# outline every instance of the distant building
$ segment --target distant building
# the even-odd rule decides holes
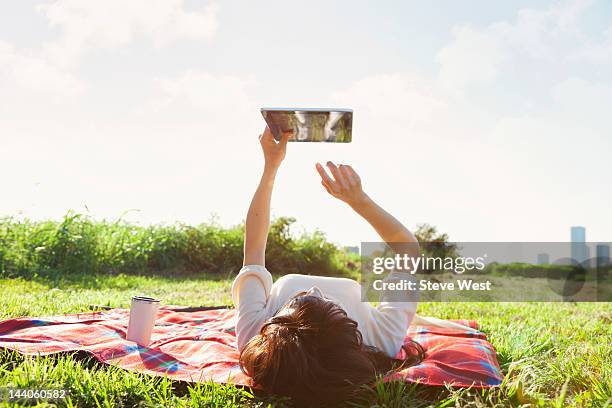
[[[586,231],[585,227],[579,226],[574,226],[572,227],[571,228],[571,242],[582,242],[582,243],[586,242]]]
[[[596,263],[597,267],[601,267],[606,266],[610,264],[610,247],[607,245],[602,244],[598,244],[596,247]]]
[[[572,226],[571,229],[571,258],[577,262],[582,263],[586,261],[589,257],[589,251],[586,245],[586,231],[585,227],[579,226]]]
[[[549,254],[545,253],[541,253],[537,255],[537,264],[543,265],[548,264],[550,263],[550,259]]]

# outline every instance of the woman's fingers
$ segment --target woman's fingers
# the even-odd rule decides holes
[[[343,201],[351,205],[361,202],[366,196],[362,189],[360,177],[350,166],[342,164],[336,166],[333,162],[329,161],[327,165],[334,178],[329,175],[327,171],[320,163],[316,163],[316,167],[321,177],[321,183],[330,195]]]
[[[332,174],[337,184],[341,187],[345,189],[349,188],[348,187],[348,184],[344,177],[341,173],[338,168],[333,162],[329,161],[328,160],[327,165],[327,166]]]
[[[339,164],[338,168],[340,172],[346,181],[349,186],[353,187],[357,185],[357,181],[353,176],[349,170],[347,165]]]
[[[320,176],[321,176],[322,182],[326,187],[327,188],[332,191],[336,191],[336,185],[333,179],[328,175],[326,171],[320,163],[316,163],[316,168]]]
[[[280,143],[283,147],[287,145],[289,139],[293,132],[289,131],[290,132],[284,132],[282,136],[281,137]]]
[[[287,144],[289,139],[293,133],[293,131],[285,132],[281,135],[281,139],[277,142],[269,127],[266,126],[263,134],[259,136],[260,141],[264,142],[264,143],[272,145],[273,144],[277,144],[282,147],[285,148]]]
[[[348,171],[356,182],[358,186],[361,186],[361,179],[358,173],[349,165],[347,165]]]
[[[346,165],[347,171],[351,176],[351,178],[357,182],[357,184],[360,184],[361,182],[360,176],[358,174],[350,165]]]
[[[323,167],[320,163],[316,163],[316,168],[322,180],[331,184],[333,184],[333,181],[329,176]]]
[[[347,191],[360,186],[361,181],[358,175],[351,166],[342,164],[336,165],[330,161],[326,163],[330,173],[332,174],[333,178],[332,178],[321,164],[317,163],[316,167],[324,183],[332,192],[339,193],[345,190]]]
[[[261,140],[267,143],[274,142],[275,142],[274,138],[271,131],[267,125],[266,127],[263,134],[261,138]]]
[[[322,179],[321,184],[326,190],[330,195],[334,195],[332,191]]]

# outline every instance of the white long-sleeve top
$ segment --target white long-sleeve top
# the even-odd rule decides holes
[[[324,296],[341,306],[350,318],[356,321],[363,338],[364,344],[373,346],[394,358],[400,350],[406,335],[408,327],[415,316],[417,301],[403,302],[381,301],[377,307],[361,300],[361,286],[353,279],[292,274],[286,275],[273,282],[272,276],[265,267],[258,265],[247,265],[242,268],[232,285],[232,299],[238,311],[236,330],[238,349],[242,350],[248,341],[259,332],[264,323],[276,314],[280,308],[299,292],[307,291],[314,287],[318,288]]]

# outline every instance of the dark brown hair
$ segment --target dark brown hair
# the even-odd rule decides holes
[[[424,352],[421,346],[415,341],[410,349],[405,347],[407,359],[399,361],[389,357],[384,353],[372,347],[363,344],[362,337],[355,321],[349,318],[343,309],[331,301],[314,296],[304,295],[293,298],[282,310],[287,313],[278,314],[269,319],[262,327],[259,334],[251,339],[242,351],[240,358],[241,370],[253,378],[254,382],[268,392],[291,397],[297,401],[317,403],[340,401],[349,398],[363,385],[374,383],[378,375],[419,363],[423,359]]]

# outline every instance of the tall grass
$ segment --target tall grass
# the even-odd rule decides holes
[[[182,224],[142,226],[132,224],[119,220],[114,222],[94,220],[83,214],[69,213],[60,221],[36,221],[7,218],[0,219],[0,277],[26,277],[88,273],[96,274],[117,273],[135,274],[152,273],[166,275],[203,272],[216,273],[238,270],[242,262],[244,225],[224,228],[213,222],[193,226]],[[296,235],[290,229],[295,219],[281,216],[272,222],[267,249],[269,269],[284,273],[309,273],[323,275],[340,275],[348,273],[347,265],[352,258],[337,246],[327,241],[324,234],[318,231]]]

